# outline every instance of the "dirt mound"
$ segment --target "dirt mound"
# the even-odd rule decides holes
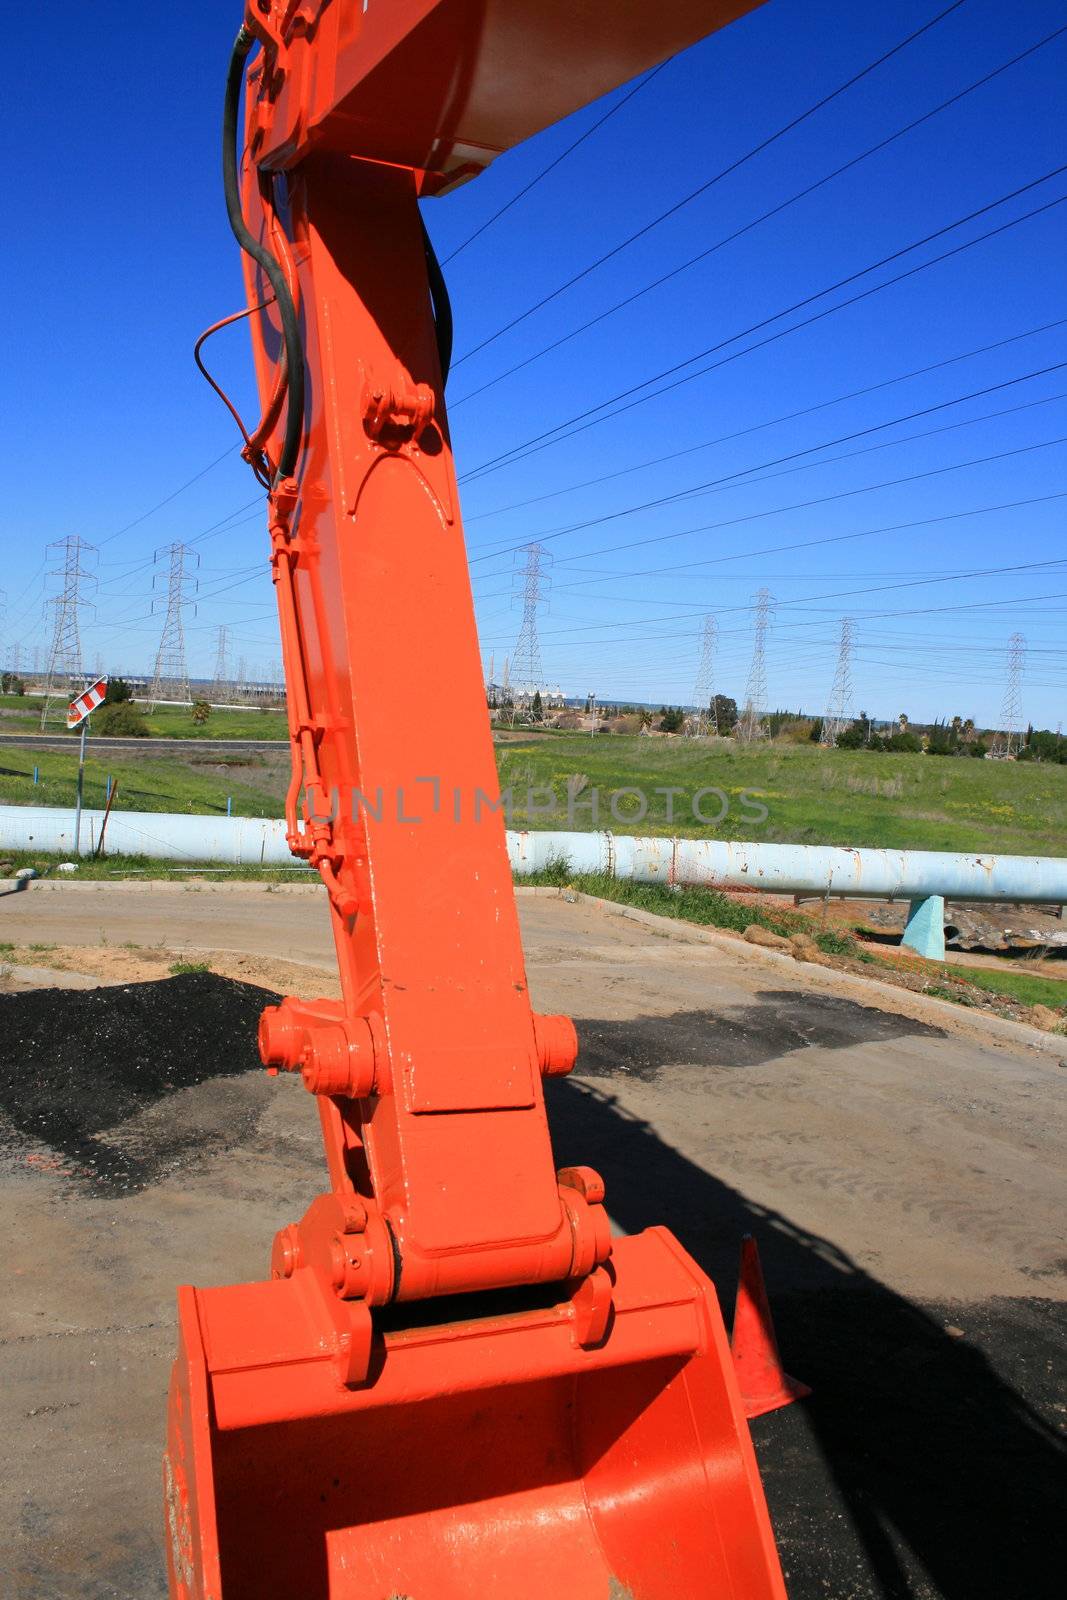
[[[264,989],[208,973],[189,973],[158,982],[128,984],[89,991],[49,990],[0,995],[0,1152],[25,1160],[29,1140],[44,1145],[64,1159],[54,1165],[104,1194],[137,1191],[200,1151],[229,1147],[254,1127],[262,1105],[262,1070],[255,1044],[259,1013],[274,996]],[[256,1088],[241,1081],[254,1072]],[[33,1164],[50,1164],[37,1155]]]

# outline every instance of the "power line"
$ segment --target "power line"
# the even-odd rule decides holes
[[[1067,195],[1055,199],[840,302],[702,368],[675,378],[685,367],[855,281],[1012,200],[1067,171],[1066,163],[824,288],[654,375],[596,404],[472,469],[460,478],[461,483],[475,480],[561,441],[553,435],[572,437],[575,433],[600,424],[672,390],[876,294],[1041,215],[1066,201]],[[673,382],[635,400],[639,391],[673,376]]]
[[[962,612],[981,611],[1067,598],[1067,592],[1044,593],[1002,600],[975,602],[949,606],[937,606],[885,612],[863,613],[865,620],[902,617],[956,614]],[[662,639],[691,638],[691,634],[674,632],[662,635],[640,635],[633,639],[623,638],[599,642],[596,648],[601,649],[607,644],[629,648],[635,643],[645,644]],[[803,621],[784,624],[786,631],[792,631],[825,627],[825,618],[814,621]],[[973,674],[968,673],[968,681],[973,681]],[[1062,614],[1065,608],[1059,608],[1058,614]],[[939,676],[946,675],[939,669]],[[746,630],[731,630],[738,633]]]
[[[1067,565],[1067,557],[991,568],[973,569],[949,575],[878,585],[865,586],[855,590],[830,592],[806,596],[798,599],[774,602],[777,609],[811,609],[814,602],[889,592],[904,588],[993,576],[1002,576]],[[620,621],[588,624],[555,630],[553,636],[572,636],[577,633],[606,632],[645,624],[655,627],[674,620],[691,621],[683,612],[673,616],[638,619],[629,618]],[[682,636],[676,632],[665,635],[636,635],[626,641]],[[746,611],[750,607],[740,605],[720,607],[720,614]],[[918,611],[905,613],[884,613],[889,616],[900,614],[925,614]],[[924,609],[959,609],[937,607]],[[1012,604],[1008,601],[994,603]]]
[[[664,285],[725,247],[750,233],[897,141],[997,78],[1067,32],[1065,25],[939,104],[727,235],[569,331],[553,340],[450,403],[450,412],[466,403]]]
[[[1006,502],[858,531],[803,540],[752,550],[740,551],[682,563],[673,563],[660,568],[639,570],[628,577],[644,577],[667,573],[686,573],[687,577],[694,576],[689,569],[771,554],[779,554],[829,544],[852,541],[892,532],[908,531],[918,527],[1006,510],[1014,510],[1067,497],[1067,490],[1041,496]],[[686,532],[716,531],[723,528],[819,503],[810,501],[803,506],[783,507],[771,512],[760,512],[703,526]],[[1040,449],[1046,446],[1039,445],[1031,448]],[[569,588],[579,587],[573,583]]]
[[[698,497],[759,473],[776,476],[770,469],[799,459],[936,413],[1067,368],[1066,360],[921,408],[785,454],[676,491],[539,534],[538,538],[546,541]],[[507,548],[474,558],[471,563],[492,559],[494,555],[508,553]],[[955,426],[967,426],[1005,413],[992,413]],[[928,435],[919,434],[888,442],[892,445],[905,443]],[[867,452],[851,452],[847,455],[829,460],[851,459],[853,455]],[[1044,398],[1039,404],[1064,397],[1058,395]],[[1031,402],[1012,410],[1030,408]],[[811,465],[822,466],[828,462],[818,462]]]
[[[1056,446],[1067,442],[1067,434],[1029,445],[892,479],[841,491],[784,506],[751,513],[713,523],[699,525],[669,533],[654,535],[580,553],[579,559],[667,542],[701,533],[799,510],[803,510],[891,487],[935,477]],[[776,548],[804,548],[823,543],[838,542],[858,535],[835,535]]]
[[[1055,320],[942,360],[814,404],[684,448],[589,479],[465,518],[468,525],[592,487],[681,458],[783,423],[796,420],[828,408],[933,372],[1065,325],[1067,317]]]
[[[448,265],[526,196],[541,182],[653,80],[669,62],[662,62],[646,74],[587,129],[541,170],[447,256],[442,261],[441,266]]]
[[[706,491],[718,493],[765,484],[781,477],[853,460],[860,456],[931,438],[940,434],[973,426],[1067,399],[1067,390],[1055,395],[986,413],[954,423],[902,436],[896,439],[774,472],[766,472],[760,477],[745,477],[739,473],[737,482],[730,478]],[[571,573],[586,573],[592,576],[579,577],[561,587],[564,592],[590,587],[604,580],[620,579],[629,580],[636,576],[654,576],[683,571],[688,567],[703,563],[681,561],[650,569],[639,569],[633,572],[580,566],[576,564],[600,556],[614,554],[651,543],[670,542],[676,539],[730,525],[733,520],[751,520],[745,517],[647,537],[561,557],[560,564],[571,569]],[[499,568],[472,574],[472,584],[501,577]],[[829,540],[817,539],[796,544],[771,548],[771,553],[826,542],[833,542],[839,535]],[[505,590],[480,593],[477,597],[480,603]],[[495,552],[477,560],[491,560],[495,555],[509,552]],[[817,502],[802,502],[797,507],[802,508]],[[543,538],[554,537],[549,532]]]
[[[153,506],[125,525],[97,541],[99,547],[105,545],[142,523],[176,498],[229,456],[233,455],[236,447],[231,445],[220,455]]]
[[[578,273],[454,361],[453,368],[459,366],[579,282],[703,194],[792,131],[923,35],[959,8],[966,0],[955,0],[950,5],[789,122],[717,173]]]

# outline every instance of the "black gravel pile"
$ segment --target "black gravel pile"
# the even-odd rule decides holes
[[[84,991],[42,990],[0,996],[0,1152],[24,1161],[28,1141],[40,1141],[62,1158],[58,1168],[105,1194],[121,1194],[142,1188],[198,1149],[236,1143],[259,1114],[240,1078],[249,1073],[263,1074],[256,1046],[257,1022],[264,1005],[277,998],[265,990],[208,973],[192,973],[160,981]],[[218,1088],[199,1098],[178,1093],[219,1080]]]

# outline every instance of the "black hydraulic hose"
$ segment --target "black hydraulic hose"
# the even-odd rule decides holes
[[[298,318],[288,283],[280,263],[249,231],[242,212],[238,173],[238,112],[244,65],[254,43],[253,35],[242,25],[235,42],[227,76],[222,135],[223,181],[227,212],[231,229],[239,245],[263,270],[274,292],[282,326],[287,361],[287,394],[285,433],[274,483],[293,475],[302,442],[304,411],[304,360]]]
[[[454,328],[451,304],[446,282],[440,263],[424,221],[420,216],[433,309],[437,344],[443,385],[447,383],[452,357]]]

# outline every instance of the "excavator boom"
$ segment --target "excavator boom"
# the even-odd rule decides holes
[[[181,1345],[173,1379],[165,1475],[173,1599],[454,1600],[489,1592],[514,1600],[678,1600],[686,1595],[761,1600],[785,1595],[713,1287],[664,1229],[613,1242],[600,1177],[588,1167],[554,1168],[542,1078],[571,1070],[578,1050],[572,1022],[531,1010],[504,834],[444,400],[450,339],[447,296],[417,202],[477,173],[499,151],[751,7],[668,0],[653,8],[533,0],[261,0],[250,5],[231,60],[223,143],[227,207],[243,256],[263,419],[244,452],[266,486],[294,762],[286,807],[290,848],[320,870],[327,892],[343,998],[267,1007],[259,1031],[265,1066],[299,1073],[320,1110],[330,1187],[275,1239],[269,1282],[179,1291]],[[421,715],[430,663],[441,675],[448,716]],[[236,122],[245,80],[243,157]]]

